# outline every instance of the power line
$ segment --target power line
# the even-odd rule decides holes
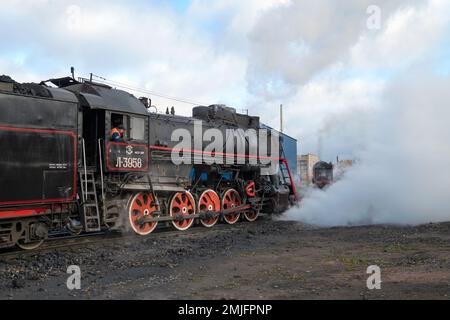
[[[106,84],[107,84],[125,89],[148,94],[151,95],[166,99],[175,101],[192,105],[196,106],[203,105],[211,105],[209,104],[200,103],[190,99],[170,96],[162,93],[156,92],[141,88],[135,87],[129,84],[123,83],[116,81],[106,79],[106,78],[95,75],[91,75],[93,76],[98,79],[99,79]]]

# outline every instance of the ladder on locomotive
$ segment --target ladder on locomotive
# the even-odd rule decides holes
[[[98,202],[96,187],[94,172],[89,170],[90,171],[80,171],[80,180],[82,195],[83,211],[83,215],[85,230],[87,232],[96,232],[101,230],[100,213]]]
[[[84,139],[82,140],[83,156],[83,169],[79,170],[80,180],[82,195],[83,217],[85,229],[86,232],[96,232],[101,230],[101,225],[100,212],[98,202],[94,170],[88,169],[86,163],[86,152]]]

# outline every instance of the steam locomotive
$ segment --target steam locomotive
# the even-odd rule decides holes
[[[176,149],[181,140],[173,141],[174,131],[196,135],[196,123],[201,122],[204,128],[219,131],[228,139],[236,139],[235,135],[228,137],[230,130],[262,130],[259,118],[237,113],[234,109],[221,105],[194,107],[192,118],[151,112],[151,100],[144,98],[139,99],[127,92],[90,80],[71,77],[53,79],[40,83],[19,84],[6,76],[1,76],[0,84],[0,248],[16,246],[26,250],[36,249],[55,232],[69,232],[75,235],[116,229],[129,230],[143,236],[150,234],[160,225],[171,226],[183,232],[198,223],[209,229],[219,222],[234,224],[240,220],[255,221],[261,213],[281,213],[298,201],[295,188],[287,161],[283,157],[283,150],[278,150],[281,156],[270,159],[277,164],[277,172],[265,173],[261,170],[269,166],[258,153],[252,154],[253,143],[245,137],[240,137],[246,154],[239,154],[237,148],[222,152],[207,149],[207,143],[192,139],[191,148]],[[216,156],[234,160],[222,163],[209,161]],[[120,127],[121,139],[111,137],[111,132]],[[178,163],[174,162],[174,155],[183,155],[185,161]]]
[[[317,163],[316,163],[313,168],[313,184],[317,186],[318,188],[323,189],[329,185],[333,182],[333,171],[334,167],[332,163],[329,163],[321,161]]]

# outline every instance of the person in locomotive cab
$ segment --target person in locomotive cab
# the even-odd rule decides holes
[[[124,137],[124,131],[123,126],[117,126],[119,127],[114,127],[111,131],[111,140],[117,142],[121,141]]]
[[[117,118],[112,120],[112,127],[110,136],[112,141],[117,142],[123,140],[125,137],[125,130],[123,124],[123,119]]]

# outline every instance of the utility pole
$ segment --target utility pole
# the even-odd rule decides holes
[[[283,121],[283,106],[281,103],[280,108],[280,131],[282,134],[284,130]]]

